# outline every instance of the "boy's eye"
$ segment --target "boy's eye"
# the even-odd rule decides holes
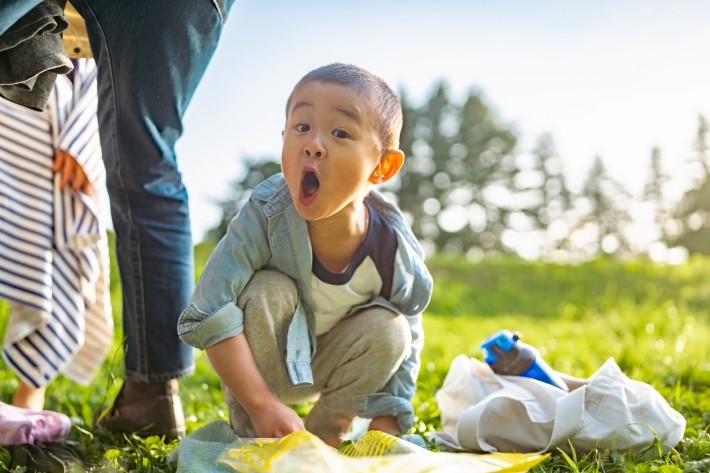
[[[345,139],[349,137],[349,135],[346,131],[338,129],[337,129],[332,132],[333,136],[334,136],[337,138]]]
[[[295,126],[295,129],[299,132],[306,132],[310,130],[310,126],[308,124],[300,123]]]

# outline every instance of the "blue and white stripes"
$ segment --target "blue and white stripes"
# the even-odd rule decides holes
[[[47,317],[51,316],[51,291],[53,191],[52,187],[53,173],[51,168],[54,154],[49,121],[42,114],[34,112],[29,113],[3,100],[0,104],[0,282],[0,296],[28,306]]]
[[[73,83],[63,76],[58,78],[45,112],[34,112],[6,101],[0,101],[0,296],[11,301],[12,310],[6,333],[3,356],[7,364],[29,385],[44,386],[61,372],[80,383],[88,383],[103,360],[111,344],[113,329],[108,291],[108,252],[105,231],[101,222],[100,199],[105,174],[101,157],[96,118],[96,69],[92,60],[78,60]],[[60,176],[52,172],[55,149],[66,149],[81,164],[93,187],[92,193],[87,195],[58,187]]]

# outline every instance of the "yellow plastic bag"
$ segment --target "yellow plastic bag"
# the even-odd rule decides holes
[[[484,454],[432,452],[390,435],[377,431],[368,431],[360,440],[337,451],[309,432],[303,431],[290,434],[280,439],[239,439],[221,454],[217,461],[221,465],[240,473],[363,473],[367,472],[420,473],[524,473],[549,455],[501,453]]]

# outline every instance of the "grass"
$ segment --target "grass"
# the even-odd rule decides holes
[[[581,377],[589,376],[610,356],[629,377],[651,384],[688,420],[684,438],[671,453],[647,462],[624,452],[601,451],[566,454],[554,452],[550,459],[534,468],[532,472],[667,472],[710,472],[710,352],[707,341],[710,337],[710,259],[700,257],[678,266],[659,265],[644,261],[620,262],[601,260],[579,265],[561,265],[502,260],[469,263],[435,258],[429,263],[436,282],[435,294],[425,316],[426,343],[415,401],[417,417],[413,434],[439,430],[440,423],[435,394],[443,382],[452,359],[459,354],[480,358],[480,340],[501,327],[520,332],[526,342],[539,348],[546,361],[556,369]],[[156,437],[145,439],[110,434],[94,429],[94,413],[109,404],[119,389],[122,376],[119,288],[115,277],[112,289],[117,326],[114,351],[90,386],[78,386],[61,377],[49,387],[46,407],[69,414],[75,424],[67,442],[85,454],[92,471],[171,471],[166,458],[177,442],[167,443]],[[204,355],[198,352],[196,374],[181,380],[181,392],[189,432],[213,420],[227,418],[217,378],[207,365]],[[17,385],[10,369],[0,370],[0,399],[8,402]],[[211,248],[198,245],[196,253],[198,273]],[[7,471],[8,452],[0,447],[0,471]],[[8,306],[0,303],[0,331],[4,331]]]

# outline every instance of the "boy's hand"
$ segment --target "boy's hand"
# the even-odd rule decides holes
[[[209,361],[222,380],[229,388],[250,417],[258,436],[265,438],[280,438],[295,431],[304,431],[305,427],[301,419],[294,411],[284,404],[274,395],[259,371],[244,332],[226,339],[206,349]],[[242,380],[251,380],[247,384]]]
[[[60,185],[63,188],[68,185],[72,190],[81,192],[85,194],[89,192],[91,185],[83,169],[71,154],[60,148],[56,153],[54,163],[52,168],[54,172],[60,172],[62,176],[61,178]]]
[[[272,404],[261,409],[258,414],[250,414],[253,425],[259,437],[268,438],[280,438],[296,431],[304,431],[305,427],[301,419],[298,414],[286,405],[276,399]]]

